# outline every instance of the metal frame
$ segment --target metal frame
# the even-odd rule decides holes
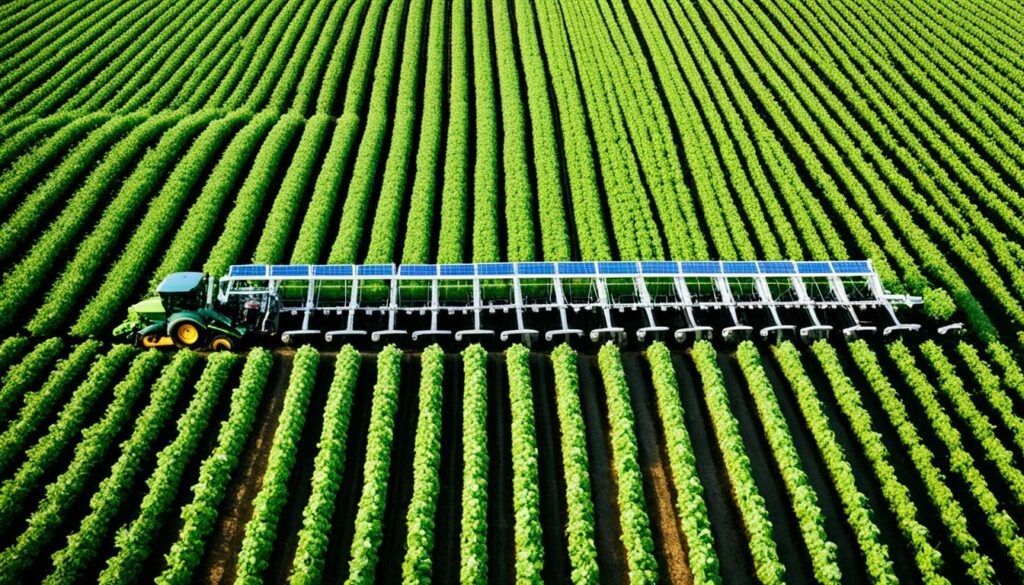
[[[279,306],[282,313],[302,314],[301,328],[281,332],[286,343],[298,336],[323,334],[328,342],[339,336],[363,336],[368,331],[356,328],[355,317],[360,312],[385,315],[387,327],[369,332],[374,341],[410,334],[398,325],[401,314],[430,314],[430,327],[410,332],[413,339],[453,335],[440,322],[445,313],[472,315],[473,327],[454,331],[455,340],[496,334],[483,326],[484,313],[515,312],[515,327],[499,332],[502,342],[514,338],[530,342],[542,333],[525,325],[524,315],[529,312],[552,312],[558,319],[543,333],[546,339],[583,336],[585,332],[570,323],[569,312],[595,312],[602,324],[586,333],[592,341],[626,339],[626,330],[613,322],[613,312],[640,311],[646,324],[635,331],[638,340],[670,330],[655,320],[656,311],[677,311],[687,324],[673,332],[676,340],[711,338],[714,328],[698,321],[695,309],[724,311],[729,324],[720,330],[726,340],[748,339],[754,331],[742,318],[747,310],[767,310],[771,324],[760,329],[760,336],[780,338],[795,332],[796,326],[784,323],[779,309],[804,310],[812,325],[800,328],[799,335],[809,340],[827,336],[833,327],[821,323],[820,311],[843,310],[854,324],[842,331],[848,336],[874,331],[876,327],[862,323],[856,310],[880,307],[892,322],[882,330],[884,335],[917,330],[920,325],[902,323],[896,316],[894,304],[920,305],[920,297],[887,294],[869,261],[687,261],[541,262],[423,265],[234,265],[220,281],[218,300],[226,303],[232,295],[259,297],[264,307]],[[311,326],[310,318],[316,313],[345,315],[345,327],[324,332]],[[771,283],[788,285],[792,298],[774,298]],[[808,289],[808,282],[827,283],[824,298],[815,298]],[[348,293],[330,299],[320,294],[327,283]],[[283,300],[280,292],[284,282],[290,290],[306,291]],[[453,289],[464,294],[465,299],[443,299],[442,293]],[[416,288],[424,291],[425,297],[403,299],[403,294]],[[651,292],[651,280],[665,282],[656,298]],[[853,281],[863,284],[852,291],[860,295],[854,299],[846,287]],[[738,300],[733,291],[737,285],[745,292]],[[501,295],[484,295],[485,287]],[[587,288],[586,296],[573,292]]]

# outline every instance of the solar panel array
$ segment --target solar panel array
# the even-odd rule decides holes
[[[235,279],[297,278],[320,277],[416,277],[511,277],[515,275],[530,277],[551,277],[556,276],[579,277],[602,276],[612,278],[644,276],[722,276],[737,277],[761,275],[775,276],[796,275],[869,275],[873,273],[869,260],[848,261],[639,261],[480,263],[476,264],[424,264],[396,266],[392,264],[359,265],[235,265],[230,267],[228,276]]]

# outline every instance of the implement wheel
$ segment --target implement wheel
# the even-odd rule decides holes
[[[171,332],[171,336],[175,343],[181,347],[191,348],[200,345],[202,340],[202,330],[198,324],[192,321],[182,321],[174,325]]]
[[[217,335],[210,341],[210,349],[213,351],[231,351],[234,347],[234,343],[232,339],[225,335]]]

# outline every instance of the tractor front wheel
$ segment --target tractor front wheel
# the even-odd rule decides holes
[[[234,347],[234,343],[232,339],[225,335],[217,335],[210,341],[210,349],[214,351],[231,351]]]
[[[171,332],[171,336],[175,343],[181,347],[190,348],[201,345],[202,337],[202,329],[198,324],[192,321],[182,321],[175,324]]]

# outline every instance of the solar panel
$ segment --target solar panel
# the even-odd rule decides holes
[[[820,273],[831,274],[832,272],[829,262],[796,262],[797,271],[802,274],[815,273]]]
[[[591,275],[596,273],[594,264],[585,262],[561,262],[557,264],[559,273],[563,275]]]
[[[597,264],[598,272],[602,274],[615,275],[628,275],[632,276],[638,274],[637,263],[635,262],[621,261],[615,262],[598,262]]]
[[[267,265],[234,265],[229,268],[229,276],[236,277],[265,277],[267,272]]]
[[[436,276],[438,269],[437,265],[428,264],[426,265],[403,265],[399,267],[399,274],[405,276],[416,276],[429,277]]]
[[[270,267],[271,276],[278,277],[304,277],[309,275],[310,269],[309,265],[275,265]]]
[[[676,262],[662,261],[644,261],[640,263],[641,272],[644,274],[679,274],[679,267]]]
[[[314,276],[351,276],[353,273],[353,269],[351,265],[318,265],[314,267]]]
[[[796,270],[792,262],[782,261],[762,261],[757,263],[762,274],[794,274]]]
[[[724,261],[722,264],[723,273],[728,274],[757,274],[758,272],[756,263],[751,261]]]
[[[684,261],[680,263],[682,273],[687,274],[721,274],[720,262],[706,261]]]
[[[518,273],[522,275],[554,275],[554,264],[549,262],[522,262],[517,264]]]
[[[465,276],[470,277],[475,274],[475,266],[471,264],[442,264],[440,267],[440,272],[442,276]]]
[[[513,273],[513,265],[510,263],[484,263],[477,265],[478,273],[482,276],[511,276]]]
[[[867,261],[834,261],[831,263],[835,272],[841,274],[866,273],[871,271]]]
[[[394,266],[390,264],[379,264],[377,265],[364,265],[358,266],[358,274],[361,276],[391,276],[394,272]]]

